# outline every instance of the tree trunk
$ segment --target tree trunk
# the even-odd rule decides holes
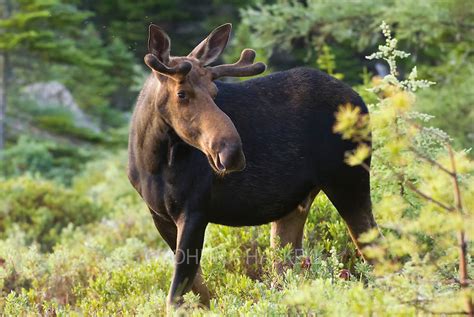
[[[5,147],[6,138],[5,125],[6,119],[7,97],[7,93],[9,65],[9,60],[7,52],[3,51],[0,54],[0,155]],[[10,0],[5,0],[1,8],[4,14],[1,14],[1,18],[6,19],[10,16],[11,10],[11,4]]]
[[[5,129],[7,96],[6,87],[7,89],[7,62],[8,58],[6,53],[2,53],[0,56],[0,155],[3,150],[5,146],[5,142],[6,138]]]

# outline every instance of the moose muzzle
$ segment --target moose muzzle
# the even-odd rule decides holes
[[[246,160],[244,154],[242,150],[242,146],[240,140],[237,142],[220,142],[218,146],[213,146],[214,150],[212,155],[210,155],[209,159],[212,166],[217,172],[225,174],[233,172],[240,171],[244,169],[246,165]]]

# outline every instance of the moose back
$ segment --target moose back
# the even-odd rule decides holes
[[[139,96],[132,119],[129,140],[129,179],[148,206],[158,230],[175,254],[175,269],[168,297],[168,305],[180,305],[183,294],[192,289],[204,305],[209,306],[209,292],[202,277],[199,265],[207,223],[235,226],[259,225],[272,222],[271,234],[272,248],[291,244],[295,250],[301,248],[304,225],[311,203],[319,191],[324,191],[345,221],[356,246],[361,247],[357,240],[360,234],[376,226],[371,210],[369,172],[361,167],[350,167],[344,163],[344,152],[355,148],[355,144],[332,132],[338,105],[349,103],[360,108],[362,113],[367,113],[367,108],[358,94],[342,82],[320,71],[307,68],[298,68],[236,83],[219,82],[215,79],[226,76],[240,77],[260,74],[266,69],[263,63],[254,63],[255,51],[248,49],[243,50],[239,61],[233,64],[209,66],[220,56],[228,41],[232,25],[226,24],[217,28],[186,57],[170,57],[170,40],[164,31],[155,25],[150,25],[148,49],[145,62],[152,71]]]

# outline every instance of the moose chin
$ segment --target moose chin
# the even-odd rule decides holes
[[[130,181],[148,206],[156,227],[175,255],[175,267],[168,298],[168,305],[180,305],[183,294],[191,290],[198,294],[203,305],[209,306],[209,292],[202,278],[200,263],[206,226],[211,223],[233,226],[251,226],[271,223],[271,246],[276,248],[291,244],[295,250],[301,249],[304,226],[312,201],[321,190],[327,195],[345,221],[355,245],[361,252],[364,245],[357,240],[361,234],[377,226],[371,210],[369,170],[360,166],[352,167],[345,164],[344,153],[355,148],[355,144],[332,132],[338,105],[349,103],[360,108],[361,113],[367,113],[367,107],[359,95],[347,85],[323,72],[307,68],[299,68],[235,83],[217,81],[221,77],[247,77],[264,73],[266,66],[260,62],[254,63],[255,51],[244,48],[238,61],[233,64],[210,66],[220,56],[229,39],[232,25],[224,24],[213,31],[186,56],[170,56],[170,37],[156,25],[149,26],[148,54],[143,59],[151,71],[137,100],[130,127],[128,173]],[[364,165],[371,166],[369,157]]]

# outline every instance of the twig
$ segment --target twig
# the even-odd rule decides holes
[[[465,238],[464,230],[461,229],[458,233],[458,237],[460,253],[459,258],[459,269],[460,283],[461,289],[467,289],[469,284],[468,281],[467,265],[466,261],[467,245]],[[454,193],[457,212],[458,211],[462,216],[463,212],[463,208],[460,189],[459,186],[454,155],[452,148],[448,143],[446,143],[452,167],[452,175],[454,187]],[[465,304],[468,314],[470,317],[474,316],[474,308],[471,296],[466,293]]]
[[[417,156],[431,164],[437,167],[449,175],[453,177],[454,173],[446,168],[442,165],[436,161],[423,154],[414,147],[410,145],[409,149],[417,155]]]
[[[433,198],[422,192],[410,181],[405,179],[403,174],[398,173],[391,165],[386,162],[384,163],[394,172],[401,182],[406,184],[411,190],[423,198],[433,203],[446,210],[451,212],[455,210],[455,208],[447,205]],[[406,118],[404,119],[418,129],[421,130],[424,128],[422,126],[410,119]],[[438,163],[436,161],[437,166],[446,171],[450,175],[452,175],[452,172],[448,170]],[[396,127],[396,135],[400,136],[397,125]],[[414,151],[415,154],[419,155],[418,151]],[[414,149],[413,147],[409,147],[410,151]],[[440,138],[442,136],[436,135]],[[432,160],[426,157],[426,159]],[[424,156],[421,158],[425,158]]]
[[[410,189],[421,197],[431,202],[448,211],[452,212],[456,209],[455,208],[447,205],[431,197],[417,189],[415,185],[409,181],[408,180],[404,180],[404,181],[408,187]]]

